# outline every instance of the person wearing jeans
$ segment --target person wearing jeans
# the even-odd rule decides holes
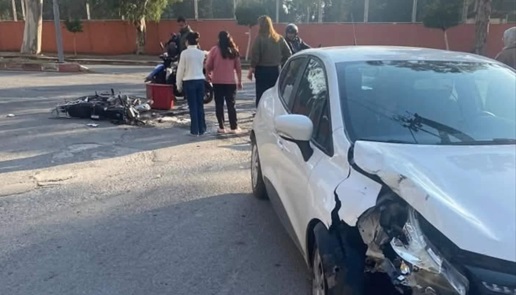
[[[191,32],[186,37],[187,47],[181,54],[178,66],[176,80],[178,91],[184,90],[188,103],[191,120],[190,133],[194,136],[198,136],[203,135],[206,131],[207,127],[206,127],[204,107],[204,90],[205,77],[203,72],[205,55],[204,51],[198,49],[198,44],[200,36],[198,32]]]
[[[226,103],[231,131],[229,132],[235,134],[240,132],[237,121],[237,116],[235,106],[236,89],[242,89],[242,72],[240,60],[240,55],[238,49],[228,31],[220,31],[218,38],[218,45],[214,47],[210,50],[206,64],[206,71],[209,78],[210,76],[214,87],[214,92],[216,108],[216,115],[219,125],[218,134],[226,133],[225,127],[224,110],[224,103]],[[237,79],[234,78],[236,73]]]

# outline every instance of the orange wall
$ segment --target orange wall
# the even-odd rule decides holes
[[[355,25],[358,45],[392,45],[415,46],[437,48],[444,48],[443,34],[440,30],[428,29],[419,24],[390,24],[367,23]],[[79,53],[105,55],[128,54],[133,53],[135,48],[135,31],[129,22],[114,20],[112,21],[87,21],[83,23],[84,32],[77,34],[77,49]],[[299,24],[301,34],[305,41],[313,46],[349,45],[353,44],[353,24],[346,24],[330,23],[326,24]],[[199,31],[201,35],[201,44],[203,48],[207,49],[216,42],[217,35],[220,30],[229,30],[243,53],[247,47],[247,27],[239,26],[232,20],[207,20],[205,21],[190,21],[192,29]],[[166,41],[170,33],[178,30],[176,22],[172,20],[161,21],[160,23],[148,23],[146,51],[150,54],[156,54],[160,52],[159,41]],[[0,51],[18,51],[21,45],[23,33],[23,22],[0,21]],[[451,29],[448,34],[452,50],[469,52],[473,48],[474,36],[474,25],[465,24]],[[487,55],[493,57],[502,48],[502,32],[514,24],[491,24],[487,47]],[[49,21],[43,23],[43,52],[56,52],[56,46],[53,22]],[[73,52],[73,35],[63,28],[63,39],[65,52]],[[276,26],[279,32],[283,32],[284,25],[280,24]],[[256,27],[253,31],[253,37],[256,33]]]

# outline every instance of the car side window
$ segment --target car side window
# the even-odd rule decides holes
[[[333,146],[331,128],[330,111],[330,107],[328,99],[328,89],[326,79],[325,69],[320,61],[315,59],[310,59],[302,76],[299,85],[292,107],[291,113],[304,115],[309,117],[312,121],[314,126],[313,141],[319,148],[329,155],[333,156]]]
[[[292,102],[293,98],[293,92],[297,80],[303,69],[302,65],[303,66],[307,58],[299,57],[301,58],[295,58],[289,61],[288,63],[282,71],[279,82],[279,95],[281,99],[282,99],[286,106],[290,106]]]
[[[329,102],[327,100],[322,109],[322,112],[317,126],[314,126],[314,140],[321,148],[324,152],[330,156],[333,156],[333,144],[331,128],[331,122]]]

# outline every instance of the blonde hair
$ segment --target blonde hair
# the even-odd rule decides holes
[[[281,36],[274,30],[272,19],[268,16],[265,15],[258,18],[259,30],[259,34],[262,36],[270,38],[277,42],[280,40]]]

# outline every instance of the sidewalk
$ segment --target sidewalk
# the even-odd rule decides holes
[[[139,65],[143,66],[148,65],[154,66],[161,62],[159,56],[153,55],[116,55],[110,56],[88,55],[65,55],[65,61],[81,64],[99,64],[122,65]],[[0,62],[14,58],[22,58],[30,60],[39,61],[57,62],[57,56],[53,54],[44,54],[37,56],[23,56],[18,53],[12,52],[0,52]],[[248,68],[250,63],[243,60],[242,63],[243,68]]]
[[[0,71],[4,70],[7,71],[21,71],[52,72],[56,72],[79,73],[81,72],[86,73],[91,71],[88,68],[83,66],[76,62],[71,62],[59,63],[51,59],[34,59],[18,57],[4,57],[0,56]]]

